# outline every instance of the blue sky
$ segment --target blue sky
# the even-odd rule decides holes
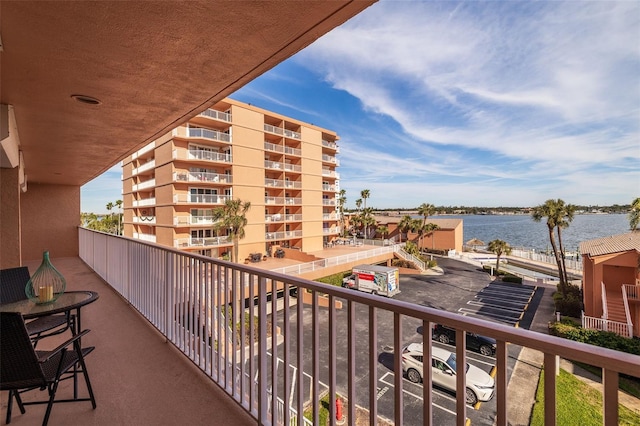
[[[607,2],[446,2],[380,1],[229,97],[336,131],[340,137],[340,186],[347,191],[347,207],[353,207],[363,188],[371,192],[367,204],[378,208],[415,207],[424,202],[447,206],[535,206],[552,197],[582,205],[627,204],[640,195],[640,1]],[[116,166],[82,188],[82,211],[104,212],[106,203],[121,198],[120,166]]]

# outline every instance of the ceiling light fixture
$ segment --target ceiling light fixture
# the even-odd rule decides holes
[[[71,98],[77,101],[85,104],[94,105],[100,105],[102,102],[98,99],[90,96],[77,94],[73,94],[75,95],[71,95]]]

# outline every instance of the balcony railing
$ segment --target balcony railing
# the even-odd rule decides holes
[[[220,237],[194,238],[193,237],[178,239],[174,240],[174,247],[178,248],[195,247],[210,247],[231,245],[233,243],[228,236],[224,236]]]
[[[132,160],[134,160],[146,153],[154,149],[155,147],[155,142],[151,142],[139,150],[132,154]]]
[[[302,230],[296,230],[294,231],[272,232],[265,233],[265,240],[285,240],[293,238],[302,238]]]
[[[205,225],[212,225],[218,221],[214,217],[210,215],[199,216],[191,215],[186,216],[174,216],[174,225],[177,226]]]
[[[302,203],[302,198],[300,197],[271,197],[267,196],[266,198],[265,196],[265,202],[266,204],[275,205],[273,204],[282,205],[301,205]]]
[[[193,128],[189,127],[188,129],[187,136],[190,138],[206,139],[216,141],[227,142],[231,143],[231,135],[227,133],[220,132],[215,130],[200,128]]]
[[[152,169],[155,168],[155,159],[150,161],[149,161],[136,168],[132,169],[132,176],[139,174]]]
[[[322,202],[323,205],[326,206],[334,206],[336,204],[336,200],[334,199],[323,199]]]
[[[264,150],[269,151],[275,152],[289,154],[287,155],[301,156],[302,154],[300,149],[295,148],[271,143],[272,142],[264,141]]]
[[[173,159],[189,161],[192,160],[196,160],[216,162],[231,163],[232,161],[232,155],[228,153],[215,152],[207,150],[195,149],[177,149],[173,151]]]
[[[156,236],[152,234],[138,233],[133,233],[133,238],[140,239],[138,240],[146,241],[154,243],[156,242]]]
[[[174,182],[206,182],[228,184],[232,184],[232,176],[227,174],[223,174],[208,172],[174,172],[173,177]]]
[[[603,416],[605,426],[618,424],[618,380],[620,372],[640,378],[640,357],[539,333],[402,301],[381,297],[207,257],[80,228],[79,233],[80,258],[107,283],[145,317],[161,334],[262,425],[302,424],[297,414],[304,412],[309,400],[314,424],[318,423],[321,390],[326,383],[330,402],[334,400],[339,384],[347,401],[356,401],[356,389],[369,388],[368,399],[357,403],[368,408],[373,423],[378,416],[378,367],[381,355],[378,330],[392,330],[393,339],[386,355],[396,373],[387,392],[393,399],[393,421],[399,425],[404,423],[404,381],[402,371],[403,330],[421,328],[425,361],[431,357],[432,325],[438,323],[456,329],[456,349],[457,364],[455,424],[466,425],[468,407],[465,401],[466,332],[496,338],[496,412],[490,416],[497,426],[508,425],[507,406],[521,404],[516,394],[508,394],[507,345],[518,345],[544,354],[544,421],[548,426],[556,424],[556,369],[559,356],[601,368],[603,379]],[[421,423],[433,424],[432,385],[431,369],[427,367],[418,397],[423,399]],[[309,295],[312,305],[292,304],[292,289]],[[228,312],[236,318],[258,316],[259,321],[238,321],[236,327],[228,327]],[[365,336],[356,335],[356,324],[367,324]],[[346,416],[355,420],[355,403],[349,403]],[[329,419],[335,419],[335,404],[329,402]],[[346,364],[338,366],[337,351],[345,355]],[[320,295],[326,295],[328,308],[320,308]],[[270,297],[274,292],[282,293],[282,298]],[[343,302],[344,309],[338,311],[337,301]],[[270,338],[281,332],[282,339]]]
[[[267,124],[264,124],[264,131],[275,134],[282,135],[289,138],[296,139],[301,139],[301,135],[300,133],[285,129]]]
[[[230,195],[202,194],[174,194],[173,201],[174,203],[201,204],[224,204],[233,197]]]
[[[135,200],[132,202],[132,206],[135,207],[151,206],[156,204],[156,200],[155,197],[151,198],[143,199],[139,200]]]
[[[232,117],[230,113],[227,113],[211,109],[207,109],[198,115],[211,118],[218,120],[227,122],[231,122],[232,121]]]
[[[141,183],[132,185],[132,191],[139,191],[144,189],[153,188],[155,185],[155,179],[149,179],[149,180],[142,182]]]
[[[156,222],[156,217],[154,216],[134,216],[132,219],[133,223],[150,224],[155,224]]]

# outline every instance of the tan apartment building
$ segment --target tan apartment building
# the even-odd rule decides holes
[[[231,198],[250,202],[251,206],[246,215],[248,224],[239,245],[239,258],[243,259],[253,254],[267,255],[279,247],[293,248],[308,252],[320,250],[340,233],[335,194],[339,189],[337,136],[335,132],[226,98],[137,151],[123,161],[124,235],[213,257],[221,257],[230,252],[233,244],[225,230],[215,230],[213,212]]]

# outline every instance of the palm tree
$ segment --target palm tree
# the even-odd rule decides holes
[[[339,196],[337,200],[338,206],[338,210],[340,217],[341,227],[341,231],[344,237],[345,235],[345,223],[344,210],[344,206],[346,203],[346,190],[342,189],[339,192]]]
[[[358,212],[359,212],[362,205],[362,199],[357,199],[355,202],[356,208]]]
[[[388,234],[389,230],[388,226],[384,225],[378,225],[377,230],[376,228],[377,233],[379,233],[381,234],[383,239],[385,239],[387,234]]]
[[[365,239],[368,238],[368,229],[373,226],[375,226],[376,222],[375,218],[373,215],[373,209],[371,208],[364,208],[361,215],[361,223],[364,229],[364,235]]]
[[[422,216],[423,216],[423,225],[425,225],[428,217],[434,215],[436,211],[436,209],[434,205],[425,203],[422,203],[418,208],[418,214]]]
[[[107,203],[106,207],[109,212],[109,221],[111,224],[112,220],[112,215],[111,211],[114,207],[114,203],[112,202],[108,202],[110,203]],[[110,233],[112,232],[112,228],[110,226],[108,232]]]
[[[123,202],[123,201],[119,199],[117,200],[116,200],[115,204],[119,211],[118,214],[118,230],[117,234],[120,235],[122,234],[121,217],[120,209],[122,208]]]
[[[569,226],[573,219],[576,211],[576,206],[571,204],[567,204],[563,206],[563,215],[558,221],[556,227],[557,227],[558,241],[562,264],[562,272],[564,276],[565,283],[569,283],[568,275],[566,267],[565,251],[563,246],[562,239],[562,229],[569,227]]]
[[[407,233],[411,228],[412,224],[412,220],[411,216],[407,215],[404,215],[398,224],[398,228],[400,236],[400,241],[398,242],[402,242],[402,235],[403,233]]]
[[[565,293],[567,285],[566,276],[563,266],[564,263],[556,243],[554,230],[563,222],[566,214],[564,201],[560,199],[555,200],[549,199],[543,204],[535,207],[532,211],[532,217],[534,221],[539,222],[545,217],[547,218],[546,225],[547,225],[549,238],[552,249],[557,265],[559,277],[559,290],[563,295]]]
[[[629,218],[630,230],[635,232],[640,224],[640,197],[634,199],[631,205],[631,209],[628,216]]]
[[[431,235],[432,243],[432,253],[434,250],[434,239],[433,232],[436,230],[440,229],[439,226],[433,223],[427,223],[422,226],[422,231],[423,237],[426,235]],[[433,254],[431,254],[431,260],[433,260]]]
[[[488,246],[488,250],[496,254],[496,275],[498,275],[500,258],[503,254],[508,255],[511,253],[511,247],[504,241],[497,239],[489,242]]]
[[[245,231],[244,229],[248,222],[246,216],[247,211],[251,208],[251,202],[243,202],[239,199],[227,199],[224,206],[216,208],[213,212],[214,221],[216,221],[215,230],[227,230],[230,238],[232,239],[234,248],[233,252],[232,261],[238,263],[239,240],[245,237]]]

